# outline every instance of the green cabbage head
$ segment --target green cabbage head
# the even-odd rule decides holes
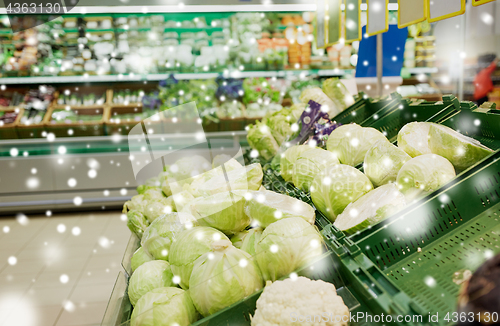
[[[337,78],[331,78],[324,81],[322,85],[322,89],[325,94],[335,103],[336,107],[342,111],[355,103],[354,97],[351,95],[343,83]]]
[[[397,139],[398,147],[405,151],[409,155],[412,157],[415,157],[426,154],[431,154],[432,152],[429,146],[428,139],[429,141],[429,133],[430,127],[434,123],[426,122],[413,122],[408,124],[407,124],[399,131]]]
[[[229,240],[221,240],[212,243],[210,251],[204,254],[195,261],[193,271],[189,280],[191,297],[196,308],[203,316],[208,316],[249,296],[263,287],[263,280],[259,269],[250,254],[234,247]]]
[[[162,215],[172,213],[175,207],[174,208],[173,196],[166,198],[164,197],[157,199],[150,200],[145,208],[144,213],[149,222],[153,222],[157,218]]]
[[[397,183],[401,192],[405,195],[407,202],[410,202],[420,197],[431,193],[447,183],[456,176],[453,165],[446,158],[433,154],[425,154],[414,158],[405,163],[398,174]]]
[[[316,175],[311,188],[311,198],[316,207],[320,211],[333,222],[334,222],[338,215],[344,211],[345,207],[373,189],[373,186],[367,176],[358,170],[348,165],[339,164],[331,166],[325,173]]]
[[[189,179],[210,170],[212,167],[211,163],[207,161],[204,157],[197,155],[183,157],[178,160],[173,164],[169,166],[169,170],[168,170],[170,177],[180,182],[185,179]]]
[[[153,258],[146,252],[145,252],[143,247],[139,247],[134,253],[132,256],[131,261],[131,268],[133,273],[139,266],[140,266],[145,263],[153,260]]]
[[[293,174],[293,170],[295,163],[300,156],[305,152],[312,149],[312,147],[308,145],[297,145],[289,148],[281,155],[280,166],[280,172],[283,179],[288,182],[292,181]]]
[[[222,174],[215,176],[198,187],[198,193],[203,196],[210,196],[218,193],[237,190],[258,190],[262,183],[263,173],[261,165],[258,162],[250,165],[227,172],[226,175]]]
[[[180,278],[180,286],[184,289],[189,289],[189,281],[195,260],[212,249],[211,245],[214,241],[223,240],[229,240],[228,237],[221,232],[213,228],[209,227],[199,226],[182,232],[179,237],[171,246],[169,257],[169,261],[171,264],[173,274]]]
[[[322,111],[328,113],[329,117],[332,119],[342,111],[323,91],[320,87],[313,87],[312,88],[308,88],[302,91],[300,98],[301,102],[308,104],[310,100],[322,105]]]
[[[430,126],[429,133],[429,146],[432,152],[449,160],[457,170],[464,170],[474,165],[486,157],[493,153],[493,151],[476,140],[472,138],[465,136],[450,128],[442,125],[434,124]]]
[[[388,142],[387,138],[379,131],[373,128],[365,128],[355,124],[351,124],[347,125],[344,125],[334,130],[330,135],[327,141],[327,149],[335,154],[341,163],[346,165],[355,166],[363,162],[367,151],[379,140],[384,140]]]
[[[344,232],[351,234],[360,231],[381,221],[393,215],[405,207],[406,203],[404,195],[400,193],[396,184],[391,183],[382,186],[369,192],[354,202],[350,204],[345,208],[344,212],[339,215],[335,221],[334,225]]]
[[[303,152],[295,162],[292,179],[295,186],[304,191],[309,192],[313,181],[316,175],[320,174],[331,166],[334,165],[339,164],[339,161],[334,153],[320,148],[314,148],[309,151]]]
[[[250,146],[254,149],[258,151],[260,156],[267,160],[268,160],[275,156],[279,148],[279,145],[276,140],[273,136],[269,127],[265,123],[261,122],[256,122],[255,124],[250,126],[247,135],[247,140]]]
[[[245,202],[244,191],[233,191],[229,192],[223,192],[207,197],[200,197],[194,200],[186,207],[185,211],[193,215],[201,226],[207,226],[215,228],[226,234],[234,234],[243,230],[250,225],[250,217],[246,215],[244,210]]]
[[[363,167],[365,173],[375,187],[377,187],[391,182],[395,182],[399,171],[404,164],[412,158],[409,155],[401,149],[384,140],[378,140],[368,151],[365,156]]]
[[[281,219],[292,217],[300,217],[310,224],[314,224],[315,220],[315,212],[312,206],[302,201],[289,196],[276,193],[272,191],[263,190],[250,193],[251,197],[247,202],[245,206],[245,214],[249,217],[261,227],[264,228]]]
[[[144,196],[142,195],[137,195],[130,198],[132,199],[128,201],[123,205],[123,209],[122,212],[127,214],[127,210],[128,211],[134,210],[143,214],[145,206],[148,202],[144,200]]]
[[[168,261],[169,254],[171,245],[177,238],[182,231],[189,229],[197,225],[197,221],[192,215],[185,213],[170,213],[157,218],[145,231],[141,241],[142,246],[146,252],[157,260],[164,260]]]
[[[143,214],[137,211],[133,210],[132,210],[127,213],[127,225],[131,232],[133,232],[140,239],[141,239],[145,231],[149,225],[149,222]]]
[[[173,280],[173,276],[170,265],[168,262],[161,260],[154,260],[145,263],[139,266],[132,275],[129,281],[128,294],[131,303],[134,307],[138,300],[146,293],[156,288],[174,286]]]
[[[144,192],[143,195],[144,200],[150,201],[151,200],[160,199],[164,198],[164,196],[160,188],[151,188],[153,189],[149,189]]]
[[[249,230],[247,234],[243,239],[243,241],[240,249],[248,253],[254,258],[257,252],[257,244],[260,239],[262,235],[263,229],[261,228],[254,228]]]
[[[134,308],[131,318],[130,326],[146,326],[169,325],[188,326],[198,320],[199,315],[194,306],[188,292],[175,287],[163,287],[152,290],[141,297]]]
[[[261,271],[265,280],[274,281],[288,275],[303,266],[309,263],[322,254],[323,250],[322,243],[322,239],[316,227],[310,224],[300,217],[292,217],[277,221],[266,228],[258,241],[255,256]]]
[[[243,167],[243,165],[235,159],[230,156],[226,154],[222,154],[214,157],[212,164],[213,169],[224,166],[227,172],[228,171],[229,171]]]

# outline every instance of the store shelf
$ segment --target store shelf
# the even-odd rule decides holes
[[[103,83],[116,82],[145,81],[158,81],[166,79],[170,75],[169,73],[140,75],[131,73],[124,75],[94,75],[72,76],[50,76],[28,77],[10,77],[0,78],[0,84],[6,85],[23,84],[45,84],[68,83],[92,83],[105,82]],[[327,77],[332,76],[342,76],[352,74],[355,70],[331,69],[321,69],[317,70],[292,70],[270,71],[249,71],[219,72],[195,73],[173,73],[174,77],[178,80],[213,79],[221,75],[228,77],[238,78],[261,77],[285,77],[297,75],[301,75],[305,76],[312,75],[317,75]]]

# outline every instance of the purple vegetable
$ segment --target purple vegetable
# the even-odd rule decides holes
[[[302,114],[300,118],[302,125],[301,130],[297,138],[291,141],[291,145],[299,144],[303,144],[310,135],[313,134],[313,138],[318,144],[324,141],[325,137],[331,134],[332,131],[340,126],[340,124],[332,123],[329,119],[328,113],[322,111],[321,108],[322,105],[312,100],[308,102],[309,106]],[[325,124],[318,123],[322,118],[325,122]]]

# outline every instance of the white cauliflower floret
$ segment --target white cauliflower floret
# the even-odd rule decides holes
[[[252,326],[280,326],[297,325],[298,322],[301,326],[323,325],[326,326],[340,326],[348,324],[349,316],[349,309],[344,303],[342,298],[337,295],[335,285],[320,280],[314,281],[304,277],[296,277],[272,283],[268,282],[262,294],[257,302],[257,308],[251,323]]]

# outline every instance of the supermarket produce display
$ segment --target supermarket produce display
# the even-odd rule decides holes
[[[310,12],[253,12],[249,13],[154,13],[132,14],[68,14],[49,21],[43,16],[32,15],[32,19],[43,23],[29,30],[13,33],[10,24],[23,23],[16,20],[11,21],[5,16],[0,16],[0,37],[2,41],[0,63],[2,68],[1,77],[50,76],[92,76],[134,74],[150,74],[172,72],[222,72],[228,69],[239,71],[277,71],[285,69],[317,69],[352,68],[351,57],[357,49],[350,45],[332,48],[329,53],[316,51],[313,45],[313,24],[314,14]]]
[[[418,219],[428,206],[457,194],[455,185],[476,180],[489,171],[495,171],[500,141],[496,131],[490,135],[470,126],[470,121],[481,121],[474,126],[487,126],[498,121],[498,116],[486,114],[469,103],[460,103],[450,96],[437,103],[404,100],[395,95],[378,102],[359,94],[350,107],[342,107],[317,87],[316,98],[329,99],[333,104],[318,105],[315,101],[270,113],[248,129],[248,143],[254,148],[248,152],[246,165],[230,156],[215,157],[212,164],[200,157],[195,165],[187,159],[165,167],[166,171],[137,189],[140,194],[125,204],[129,227],[142,241],[132,257],[132,268],[128,291],[132,303],[153,301],[173,285],[182,298],[183,323],[187,325],[201,318],[196,324],[231,322],[256,325],[284,317],[265,308],[266,302],[286,293],[288,301],[298,290],[297,305],[303,305],[308,300],[322,300],[318,294],[305,294],[307,282],[317,279],[327,282],[309,286],[321,288],[321,295],[332,290],[332,310],[341,315],[359,311],[374,313],[421,315],[436,311],[396,279],[381,271],[395,264],[381,260],[368,249],[357,249],[358,243],[379,233],[398,232],[402,216],[411,215]],[[150,285],[149,276],[135,277],[136,272],[158,260],[165,261],[162,274],[172,278],[165,283]],[[379,109],[358,124],[350,123],[342,112],[369,112],[370,107]],[[451,312],[457,310],[458,287],[446,292],[454,300],[447,303]],[[482,206],[459,221],[471,221],[488,207]],[[145,325],[154,324],[146,308],[140,305]],[[285,283],[297,281],[306,287],[286,290]],[[131,322],[142,326],[137,310],[135,306]],[[167,310],[170,295],[164,293],[161,299]],[[490,204],[498,202],[498,195],[488,198]],[[330,119],[326,112],[341,112]],[[191,166],[197,166],[195,176],[190,173]],[[376,289],[378,300],[370,302]],[[401,311],[394,308],[394,302],[399,302]],[[144,299],[136,298],[147,293],[152,293]],[[173,183],[179,193],[171,192]],[[322,133],[331,124],[329,134]],[[180,316],[164,316],[178,320]],[[456,132],[458,128],[469,136]],[[186,166],[181,172],[176,166]],[[451,153],[449,143],[456,149]],[[358,260],[360,253],[366,260]]]

